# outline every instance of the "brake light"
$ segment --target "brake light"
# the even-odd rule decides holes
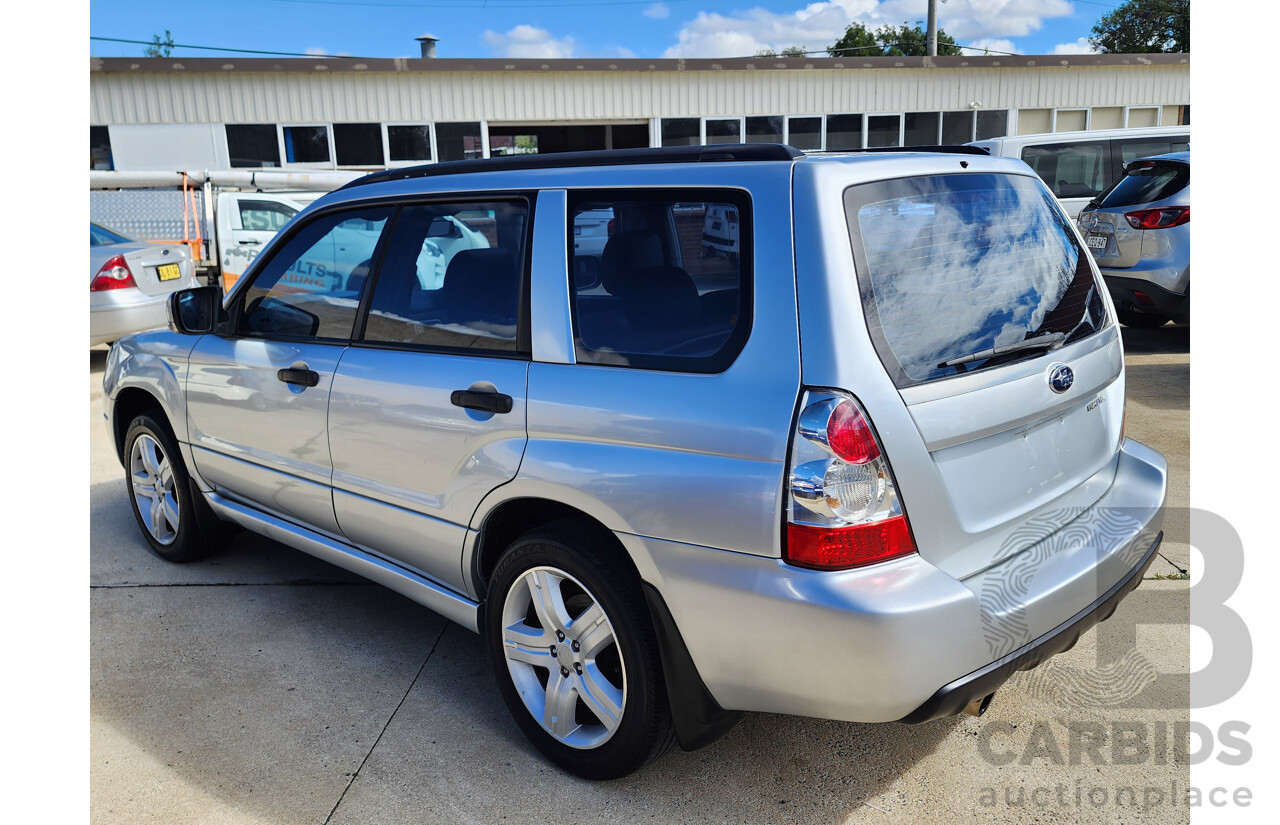
[[[784,537],[783,559],[794,565],[826,570],[845,569],[886,561],[916,552],[909,525],[899,502],[892,473],[864,411],[853,397],[840,391],[808,391],[805,395],[792,446],[788,519]]]
[[[1141,210],[1127,213],[1123,215],[1133,229],[1151,229],[1166,228],[1181,225],[1189,222],[1189,206]]]
[[[137,287],[132,274],[125,261],[124,256],[118,255],[107,260],[98,271],[91,283],[90,292],[96,292],[124,288]]]

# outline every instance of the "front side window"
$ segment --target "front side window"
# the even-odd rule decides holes
[[[286,205],[270,201],[240,200],[238,204],[241,221],[241,228],[245,230],[276,232],[283,228],[298,211]]]
[[[528,224],[528,203],[524,199],[509,201],[421,204],[402,208],[378,273],[362,340],[372,343],[430,348],[508,353],[516,352]]]
[[[351,337],[361,290],[371,266],[378,243],[391,212],[389,206],[326,214],[313,220],[294,234],[256,274],[243,296],[236,331],[246,335],[287,338],[345,340]]]
[[[1012,175],[958,174],[890,180],[853,186],[845,191],[845,207],[858,277],[869,328],[882,361],[899,388],[1034,357],[1101,329],[1105,320],[1104,303],[1087,258],[1048,192],[1034,178]]]
[[[690,372],[719,372],[728,367],[742,347],[750,329],[751,209],[747,195],[733,190],[649,191],[581,192],[570,200],[574,322],[576,359],[580,362]]]

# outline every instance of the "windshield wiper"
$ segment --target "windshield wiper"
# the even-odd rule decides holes
[[[1061,344],[1067,336],[1061,332],[1055,332],[1042,335],[1011,344],[988,349],[940,363],[937,368],[944,368],[991,358],[1005,354],[1024,350],[1046,348],[1053,348]]]

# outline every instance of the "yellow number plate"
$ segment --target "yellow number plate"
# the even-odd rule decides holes
[[[181,272],[178,264],[164,264],[157,267],[158,277],[160,281],[167,281],[177,279],[181,277]]]

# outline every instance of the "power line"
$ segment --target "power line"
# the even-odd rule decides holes
[[[368,60],[377,58],[362,57],[350,55],[323,55],[275,51],[202,46],[198,45],[171,43],[162,43],[158,44],[154,41],[149,41],[117,38],[94,36],[90,36],[89,40],[96,41],[136,44],[150,46],[162,46],[170,48],[179,48],[210,51],[297,57],[332,59],[349,59]]]

